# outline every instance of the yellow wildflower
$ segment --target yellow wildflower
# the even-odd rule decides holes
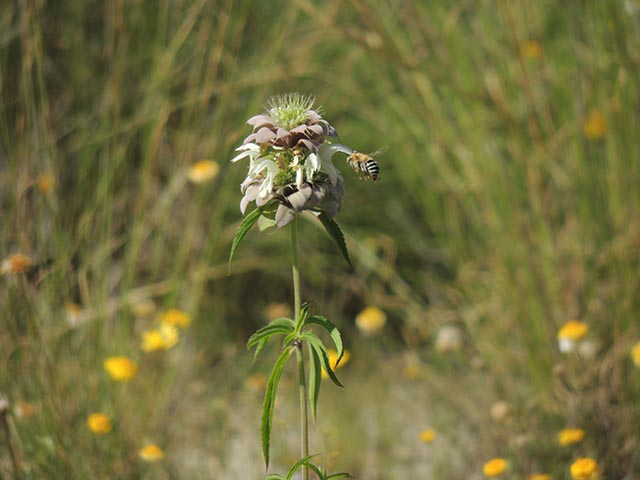
[[[640,342],[638,342],[632,347],[631,352],[631,358],[633,362],[636,366],[640,367]]]
[[[160,322],[165,325],[169,325],[174,326],[180,328],[186,328],[191,324],[191,319],[187,313],[178,309],[173,308],[169,310],[162,315]]]
[[[600,111],[594,109],[590,111],[590,112],[584,123],[583,128],[584,133],[587,139],[592,140],[597,140],[602,138],[606,135],[608,128],[606,119]]]
[[[6,275],[7,274],[18,274],[26,272],[30,268],[31,268],[34,262],[29,256],[23,254],[17,253],[9,256],[3,260],[0,266],[0,274]]]
[[[163,459],[165,455],[163,450],[159,446],[155,444],[148,444],[139,450],[138,454],[141,459],[147,462],[155,462]]]
[[[356,316],[356,326],[365,334],[372,334],[377,332],[382,329],[386,322],[387,317],[383,311],[376,307],[367,307]]]
[[[582,321],[573,320],[564,324],[558,332],[557,336],[560,350],[562,352],[566,352],[573,351],[577,342],[583,338],[588,333],[589,329],[588,325]]]
[[[177,328],[168,324],[162,324],[159,329],[155,329],[143,332],[142,335],[142,340],[141,349],[145,352],[150,352],[160,350],[167,350],[173,347],[179,341],[179,334]]]
[[[567,446],[573,444],[581,442],[585,436],[585,431],[581,429],[577,428],[568,428],[560,431],[557,436],[559,445],[563,446]]]
[[[195,163],[189,168],[188,175],[188,179],[193,183],[198,184],[207,182],[213,179],[218,173],[219,169],[219,165],[215,161],[209,160],[202,160]]]
[[[340,359],[340,363],[338,363],[338,354],[336,350],[332,349],[328,349],[327,351],[329,363],[332,367],[334,371],[344,366],[350,359],[350,353],[348,350],[344,350],[342,358]],[[327,373],[323,368],[322,374],[322,378],[327,378],[329,377]]]
[[[107,433],[112,430],[112,425],[110,419],[106,414],[102,413],[93,413],[88,417],[86,422],[87,426],[94,434],[99,435],[103,435]]]
[[[501,458],[494,458],[486,462],[483,466],[483,472],[485,476],[490,477],[495,477],[501,475],[505,472],[507,467],[507,463],[505,459]]]
[[[55,177],[50,173],[44,173],[39,176],[36,181],[38,189],[43,193],[50,193],[55,185]]]
[[[424,443],[430,443],[434,441],[437,436],[437,432],[435,430],[431,429],[425,429],[427,430],[423,430],[420,434],[420,440]]]
[[[594,459],[587,457],[582,457],[584,458],[579,458],[571,465],[570,470],[571,476],[573,480],[594,480],[598,478],[600,469],[597,463]]]
[[[537,60],[541,58],[543,54],[543,50],[542,45],[538,42],[534,40],[528,40],[523,43],[520,47],[520,52],[522,57],[533,60]]]
[[[527,480],[552,480],[552,478],[550,475],[546,474],[532,474],[527,477]]]
[[[129,358],[125,356],[116,356],[105,359],[103,364],[104,368],[108,374],[113,380],[123,382],[128,382],[136,375],[138,368],[137,364]]]

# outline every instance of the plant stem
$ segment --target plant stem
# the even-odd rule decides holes
[[[301,458],[308,457],[308,421],[307,394],[303,350],[303,345],[301,341],[295,343],[298,369],[300,409],[301,443]],[[296,330],[299,332],[302,327],[301,323],[301,303],[300,280],[297,240],[297,218],[291,223],[291,238],[292,264],[294,295],[294,312],[296,324]],[[302,480],[309,480],[309,472],[307,466],[302,466]]]

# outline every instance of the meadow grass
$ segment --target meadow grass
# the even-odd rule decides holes
[[[387,144],[390,150],[380,158],[381,180],[374,186],[360,183],[345,164],[341,165],[347,189],[338,221],[345,231],[356,269],[349,273],[331,242],[319,235],[314,222],[299,222],[304,299],[313,299],[344,332],[352,360],[339,371],[346,390],[324,389],[319,408],[320,426],[311,437],[311,451],[322,451],[328,469],[345,470],[362,479],[425,478],[459,479],[482,478],[482,465],[495,456],[509,460],[504,478],[518,479],[537,472],[570,479],[569,466],[579,456],[596,458],[607,480],[640,476],[640,373],[629,353],[639,339],[640,152],[639,147],[640,7],[636,1],[412,1],[352,0],[254,2],[221,0],[79,2],[31,0],[0,5],[0,257],[22,252],[33,259],[33,268],[0,276],[0,392],[10,404],[0,441],[0,475],[4,478],[263,478],[258,429],[264,374],[243,346],[250,334],[266,321],[264,309],[272,301],[291,305],[288,235],[249,235],[228,277],[226,258],[240,218],[238,207],[243,168],[228,164],[235,146],[249,131],[244,122],[272,95],[292,90],[315,95],[341,136],[363,153]],[[297,423],[294,371],[286,370],[277,408],[272,463],[283,471],[296,460]],[[193,320],[172,349],[142,353],[141,334],[157,325],[156,317],[174,307],[185,311]],[[572,318],[589,324],[589,334],[573,352],[561,353],[555,335]],[[113,381],[102,368],[104,359],[124,354],[138,362],[138,373],[127,383]],[[366,337],[353,323],[358,312],[373,304],[387,313],[383,330]],[[209,183],[195,184],[188,180],[189,166],[203,158],[217,161],[221,170]],[[85,426],[88,415],[103,411],[112,421],[111,431],[98,436]],[[560,448],[556,436],[564,427],[579,427],[587,433],[582,441]],[[449,349],[437,348],[442,327],[457,327],[461,339]],[[149,443],[160,445],[166,456],[154,463],[140,459],[139,450]],[[420,443],[420,432],[431,427],[439,433],[431,444]]]

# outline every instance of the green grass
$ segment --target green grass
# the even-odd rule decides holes
[[[637,424],[640,420],[640,372],[629,360],[630,347],[640,339],[637,316],[640,305],[640,153],[639,149],[640,15],[625,8],[634,1],[481,1],[394,2],[381,0],[260,2],[255,1],[7,1],[0,9],[0,257],[22,251],[37,262],[28,275],[0,276],[0,393],[10,401],[11,442],[25,478],[262,478],[259,429],[260,394],[244,384],[256,369],[243,343],[264,320],[262,310],[271,301],[291,303],[287,234],[248,235],[228,277],[226,261],[239,220],[240,185],[246,167],[227,162],[248,130],[244,120],[259,111],[270,96],[291,90],[314,95],[346,144],[366,153],[388,143],[378,184],[359,182],[346,165],[341,165],[347,190],[338,221],[345,231],[356,271],[348,273],[337,250],[310,221],[300,231],[303,295],[343,329],[353,360],[339,372],[346,390],[324,389],[311,451],[323,451],[329,470],[347,470],[361,478],[472,478],[489,458],[502,455],[511,462],[510,479],[537,471],[568,479],[571,461],[582,454],[594,457],[608,479],[640,476]],[[140,333],[153,324],[153,316],[137,317],[131,307],[151,298],[159,312],[177,306],[194,317],[177,346],[163,354],[145,355],[140,350]],[[285,370],[273,446],[274,467],[284,471],[295,461],[297,427],[293,373]],[[558,352],[556,331],[573,317],[587,322],[597,349],[592,358]],[[380,336],[365,339],[352,324],[354,316],[368,304],[384,308],[390,320]],[[105,357],[124,353],[140,361],[140,373],[128,384],[113,383],[101,367]],[[189,164],[208,157],[222,167],[214,182],[195,186],[185,179]],[[438,329],[451,323],[463,329],[463,349],[445,354],[434,349]],[[580,445],[558,449],[554,435],[566,425],[583,427],[588,435]],[[109,413],[115,426],[108,435],[95,437],[84,424],[94,410]],[[587,139],[583,124],[594,109],[608,122],[604,138]],[[167,457],[156,465],[144,464],[136,454],[147,440],[161,445]],[[5,434],[0,434],[0,476],[15,477]],[[510,404],[511,416],[497,423],[488,412],[498,400]],[[421,373],[412,381],[401,376],[406,358],[418,359]],[[543,48],[540,58],[525,58],[521,46],[532,39]],[[440,433],[432,445],[420,445],[419,431],[432,426]],[[68,323],[66,303],[80,305],[82,323]],[[37,188],[42,174],[55,181],[50,192]],[[25,404],[35,407],[32,415],[18,415]]]

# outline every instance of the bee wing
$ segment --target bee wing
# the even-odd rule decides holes
[[[374,157],[384,154],[389,148],[389,146],[387,145],[382,147],[381,147],[375,151],[369,154],[369,156]]]

